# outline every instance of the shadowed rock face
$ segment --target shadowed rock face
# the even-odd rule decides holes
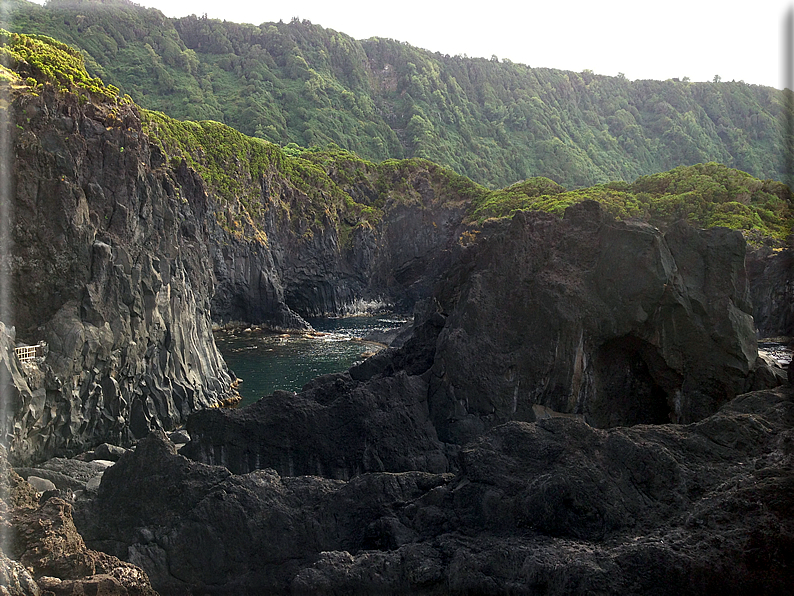
[[[435,473],[446,472],[450,466],[444,445],[439,441],[428,412],[428,376],[438,334],[445,320],[437,314],[416,327],[413,337],[399,350],[387,350],[346,373],[325,375],[309,382],[299,394],[278,391],[247,407],[231,410],[206,410],[188,418],[187,430],[192,439],[180,452],[194,460],[224,466],[237,474],[270,467],[285,476],[314,475],[346,480],[365,472],[422,470]]]
[[[438,293],[443,310],[449,314],[436,349],[429,399],[431,415],[442,442],[465,443],[493,425],[510,420],[533,420],[532,404],[540,404],[562,413],[582,414],[589,423],[602,427],[640,423],[691,422],[713,413],[719,404],[743,391],[745,380],[755,362],[757,352],[743,265],[745,243],[739,233],[723,229],[699,231],[680,224],[664,235],[648,225],[607,221],[596,203],[584,203],[568,209],[562,221],[544,214],[518,213],[509,225],[495,230],[469,249]]]
[[[789,238],[789,247],[775,251],[768,248],[759,248],[748,253],[747,269],[753,306],[754,319],[760,337],[794,336],[794,253],[794,238]]]
[[[287,477],[268,469],[235,476],[225,468],[193,462],[177,454],[165,437],[151,435],[104,473],[97,500],[77,504],[76,521],[89,545],[130,559],[145,569],[161,593],[273,593],[328,594],[344,593],[435,594],[509,593],[586,594],[596,591],[627,594],[790,593],[790,578],[794,568],[794,477],[791,472],[794,438],[794,397],[788,388],[741,395],[699,423],[684,426],[671,424],[599,430],[575,419],[553,418],[531,423],[514,421],[494,428],[460,450],[457,475],[421,472],[367,473],[344,481],[313,476]]]
[[[421,432],[432,443],[462,444],[496,424],[511,420],[534,420],[532,405],[581,416],[599,427],[631,423],[698,420],[741,391],[756,358],[740,235],[723,229],[697,232],[681,224],[664,235],[647,225],[607,222],[595,203],[572,207],[562,221],[549,215],[519,213],[511,222],[486,226],[479,240],[467,246],[462,234],[465,203],[438,196],[428,170],[411,171],[405,181],[411,200],[387,200],[379,229],[354,229],[348,246],[341,247],[334,222],[297,222],[297,232],[283,209],[265,199],[275,192],[284,204],[299,205],[306,197],[273,174],[263,178],[261,227],[269,242],[233,238],[216,223],[215,211],[231,208],[214,202],[201,178],[184,163],[172,169],[157,147],[150,146],[134,107],[126,106],[119,113],[45,90],[40,97],[18,95],[13,106],[22,131],[15,140],[15,253],[9,264],[14,275],[17,334],[25,341],[47,340],[50,350],[42,371],[27,378],[26,399],[16,414],[12,459],[19,462],[82,450],[104,441],[125,445],[156,428],[172,429],[193,412],[216,404],[231,396],[231,379],[212,339],[210,313],[218,321],[238,320],[290,328],[306,328],[303,316],[341,313],[357,299],[383,299],[406,308],[434,293],[447,320],[437,339],[422,348],[431,353],[432,372],[410,373],[411,401],[427,411],[433,432]],[[378,469],[348,461],[322,470]],[[390,385],[401,366],[391,364],[389,369]]]
[[[697,421],[714,412],[721,404],[742,392],[757,355],[743,266],[744,242],[740,234],[724,230],[696,231],[686,226],[675,227],[665,236],[650,226],[605,220],[597,204],[589,203],[570,208],[563,220],[544,214],[519,213],[512,220],[485,229],[481,241],[457,251],[454,265],[435,289],[436,301],[428,301],[416,313],[414,335],[400,350],[387,350],[343,374],[320,377],[298,394],[279,392],[236,411],[203,411],[188,418],[191,440],[182,453],[200,462],[226,466],[237,474],[267,467],[287,476],[313,474],[345,480],[363,472],[420,470],[436,473],[455,469],[458,448],[507,420],[534,421],[537,410],[553,415],[577,416],[596,427]]]
[[[12,454],[18,463],[107,441],[121,444],[187,420],[192,440],[179,455],[161,434],[151,434],[104,473],[97,497],[77,503],[75,517],[89,544],[145,567],[156,587],[167,593],[538,593],[760,593],[785,593],[792,572],[791,435],[794,424],[790,389],[739,396],[757,360],[744,267],[744,241],[736,232],[674,226],[664,235],[648,225],[610,222],[593,202],[571,207],[563,218],[524,212],[509,220],[486,225],[474,243],[459,235],[462,207],[439,207],[431,184],[419,174],[409,181],[419,196],[412,208],[391,205],[378,232],[360,232],[344,252],[329,221],[301,238],[287,234],[276,217],[268,225],[269,246],[230,239],[215,223],[212,203],[200,178],[184,166],[167,170],[158,151],[149,147],[133,107],[117,115],[100,106],[84,106],[46,91],[15,105],[26,126],[15,141],[18,154],[15,274],[19,335],[45,334],[51,350],[39,373],[22,373],[4,333],[0,370],[15,381]],[[382,291],[405,306],[418,302],[413,335],[400,349],[387,350],[342,374],[321,376],[297,394],[279,392],[237,412],[205,409],[229,394],[230,378],[211,338],[209,310],[222,319],[246,318],[281,326],[301,326],[300,314],[338,312],[351,297],[371,297]],[[68,509],[51,500],[53,519],[66,520]]]

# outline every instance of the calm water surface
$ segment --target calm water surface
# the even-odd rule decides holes
[[[383,347],[360,339],[375,331],[384,331],[399,327],[406,321],[392,316],[358,316],[332,319],[309,319],[318,335],[292,335],[266,334],[256,331],[247,333],[239,331],[216,331],[215,338],[218,348],[232,371],[244,381],[237,388],[242,397],[241,406],[249,404],[277,389],[292,391],[298,391],[309,381],[320,375],[347,370],[354,364],[363,360],[363,354],[375,351]]]

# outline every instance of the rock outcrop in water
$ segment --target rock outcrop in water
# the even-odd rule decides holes
[[[259,468],[272,468],[286,476],[315,475],[347,480],[361,473],[380,471],[398,472],[420,470],[437,473],[449,470],[448,455],[429,417],[428,402],[429,377],[438,336],[445,319],[437,314],[417,325],[412,338],[399,350],[382,352],[346,373],[324,375],[310,382],[299,394],[280,390],[243,409],[198,412],[188,419],[187,430],[192,440],[180,452],[198,461],[223,465],[233,472],[242,474]]]
[[[430,164],[397,172],[393,184],[406,186],[394,200],[385,200],[383,220],[377,228],[358,226],[351,230],[349,240],[341,241],[337,224],[325,216],[321,222],[312,225],[302,220],[296,224],[283,216],[286,209],[298,211],[301,204],[309,202],[308,198],[275,173],[263,184],[260,198],[263,211],[258,224],[269,242],[234,238],[216,226],[210,241],[216,284],[212,304],[213,319],[220,321],[242,321],[282,328],[301,328],[307,326],[302,318],[351,314],[361,302],[380,303],[409,311],[415,302],[430,295],[433,285],[451,264],[457,239],[464,229],[465,203],[439,196]],[[355,201],[367,205],[374,190],[368,187],[347,189]],[[278,201],[269,198],[274,193]]]
[[[744,391],[746,379],[755,364],[757,352],[744,264],[745,243],[740,234],[726,229],[695,230],[682,223],[663,234],[648,225],[610,222],[593,201],[569,207],[563,220],[540,214],[518,213],[507,227],[497,229],[462,256],[460,265],[450,274],[454,282],[440,290],[441,305],[450,315],[437,345],[429,398],[432,419],[443,442],[464,443],[490,427],[511,420],[534,420],[532,406],[538,404],[559,412],[582,415],[587,422],[598,427],[652,423],[696,421],[714,412],[721,403]]]

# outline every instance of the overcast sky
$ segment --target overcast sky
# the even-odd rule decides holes
[[[707,81],[720,74],[721,79],[783,87],[782,65],[783,17],[793,2],[776,0],[727,1],[671,0],[657,3],[618,0],[590,1],[543,1],[491,0],[475,3],[426,0],[398,0],[391,2],[367,0],[304,0],[297,2],[233,0],[138,0],[138,4],[155,7],[171,17],[206,14],[211,18],[258,24],[298,17],[357,38],[388,37],[443,54],[506,58],[535,67],[552,67],[580,72],[585,69],[607,75],[625,74],[629,79],[664,79],[687,76],[694,81]]]

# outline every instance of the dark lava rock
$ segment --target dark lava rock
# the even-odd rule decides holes
[[[312,477],[282,478],[272,470],[259,470],[243,475],[231,475],[227,469],[193,462],[176,453],[172,444],[163,435],[151,435],[105,474],[96,502],[84,505],[79,515],[81,532],[109,552],[127,556],[150,571],[159,590],[169,593],[184,593],[191,590],[252,591],[259,593],[284,590],[308,549],[330,550],[347,543],[364,545],[375,538],[366,526],[390,513],[395,504],[404,503],[449,480],[448,476],[415,472],[360,476],[348,482]],[[127,481],[135,477],[134,486]]]
[[[0,552],[0,591],[6,594],[72,596],[91,594],[114,596],[156,596],[147,576],[140,568],[109,555],[89,549],[76,529],[72,517],[72,507],[57,496],[38,504],[35,490],[9,467],[5,449],[0,446],[0,522],[5,552]]]
[[[794,336],[794,247],[790,238],[788,247],[775,250],[768,247],[761,247],[748,252],[746,265],[753,307],[753,314],[759,337]]]
[[[346,479],[365,472],[423,470],[442,472],[448,469],[447,459],[427,415],[427,383],[420,377],[401,372],[393,376],[385,377],[366,383],[357,383],[347,374],[326,375],[315,380],[299,394],[278,391],[247,408],[223,411],[206,411],[189,420],[188,430],[193,440],[182,449],[183,454],[197,460],[226,466],[237,474],[261,468],[272,468],[287,476],[312,475]]]
[[[431,417],[442,441],[464,443],[494,425],[510,420],[534,420],[532,405],[541,405],[562,413],[581,414],[593,426],[605,427],[643,423],[690,422],[712,414],[721,403],[743,391],[746,379],[756,361],[757,351],[743,264],[745,244],[741,234],[723,228],[699,231],[680,223],[664,234],[645,224],[611,222],[596,203],[583,203],[569,208],[563,220],[542,213],[518,212],[508,226],[498,226],[472,247],[438,291],[439,301],[449,316],[437,344],[429,397]]]
[[[385,350],[346,373],[324,375],[308,383],[300,393],[277,391],[247,407],[231,410],[206,410],[189,418],[187,428],[191,441],[179,452],[197,461],[225,466],[235,474],[262,468],[272,468],[283,476],[315,475],[346,480],[364,472],[422,470],[435,473],[445,472],[450,468],[447,455],[429,418],[427,373],[432,364],[437,338],[445,319],[436,313],[417,326],[411,339],[399,350]]]
[[[66,491],[78,491],[85,490],[87,483],[104,472],[109,466],[111,462],[102,460],[87,462],[76,459],[60,458],[54,458],[34,467],[19,467],[15,469],[18,474],[26,479],[30,476],[34,476],[46,479],[54,483],[59,490]]]
[[[100,460],[105,460],[115,462],[128,450],[118,446],[104,443],[96,447],[93,459]]]
[[[639,425],[629,428],[595,429],[576,419],[555,417],[532,423],[514,421],[494,428],[461,450],[459,474],[369,472],[344,481],[310,476],[284,477],[270,469],[240,475],[183,458],[163,435],[152,435],[105,473],[97,499],[77,504],[76,520],[88,543],[141,564],[163,593],[432,594],[510,593],[521,594],[705,594],[791,594],[794,555],[794,394],[789,387],[741,395],[704,420],[690,425]]]
[[[435,291],[436,298],[418,303],[413,335],[401,348],[385,350],[343,374],[316,379],[297,394],[278,392],[248,407],[232,411],[207,410],[191,416],[186,426],[192,439],[183,454],[205,463],[225,465],[237,474],[269,466],[283,475],[313,474],[345,479],[362,472],[421,470],[436,472],[454,469],[456,448],[504,421],[535,421],[535,410],[579,416],[595,427],[698,421],[716,411],[718,406],[746,389],[774,386],[777,376],[750,378],[759,362],[743,264],[745,243],[740,233],[721,228],[699,231],[680,223],[664,234],[646,224],[613,222],[592,201],[569,208],[563,220],[543,213],[519,212],[512,220],[485,227],[480,241],[460,249],[455,263]]]

